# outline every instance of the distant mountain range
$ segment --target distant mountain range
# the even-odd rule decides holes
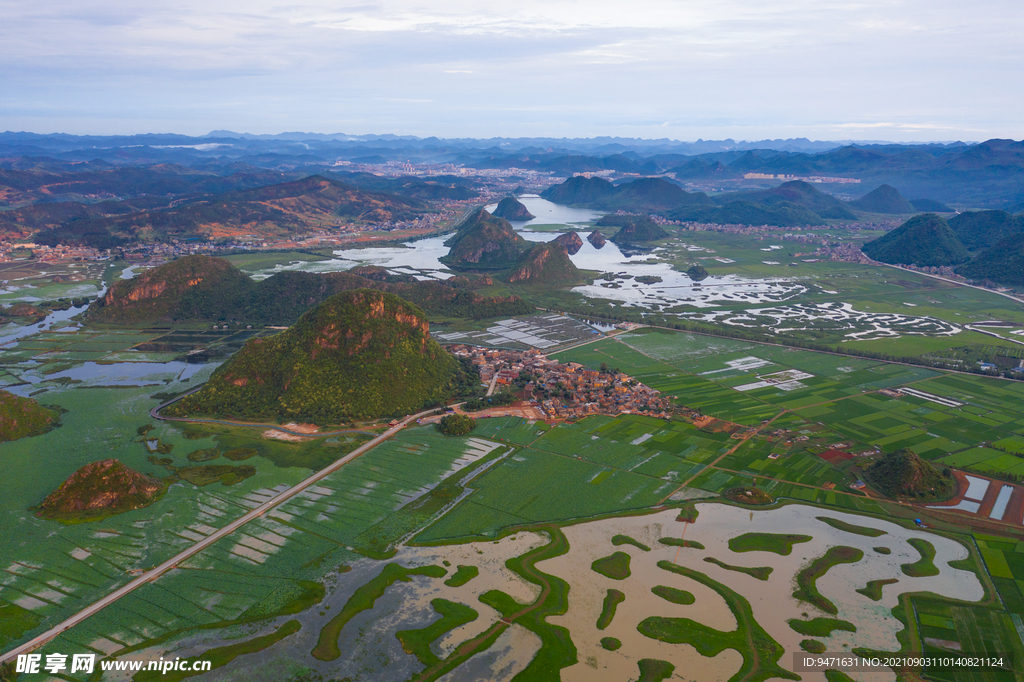
[[[1024,161],[1024,142],[996,139],[978,143],[901,144],[868,142],[814,142],[803,139],[738,142],[732,140],[687,142],[617,138],[569,139],[537,138],[445,139],[402,136],[293,133],[265,136],[219,131],[198,138],[171,134],[124,136],[81,136],[0,132],[0,167],[13,169],[44,168],[63,171],[172,164],[204,168],[223,168],[238,163],[285,172],[321,172],[338,162],[369,163],[401,162],[463,165],[480,169],[521,168],[567,176],[577,172],[608,171],[646,175],[671,172],[681,182],[715,182],[740,178],[746,173],[834,176],[860,179],[863,188],[889,184],[910,200],[924,198],[965,206],[1009,209],[1024,203],[1024,188],[1019,184]]]
[[[297,180],[210,195],[194,195],[172,203],[168,197],[149,197],[94,203],[63,202],[31,205],[17,210],[0,212],[0,235],[24,235],[39,229],[32,237],[36,242],[53,246],[59,244],[111,248],[139,241],[218,237],[243,234],[264,238],[308,231],[350,222],[380,222],[412,219],[428,208],[421,200],[380,192],[362,190],[353,185],[316,175]],[[175,178],[171,185],[176,189],[183,185]]]

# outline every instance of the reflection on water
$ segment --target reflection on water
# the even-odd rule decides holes
[[[85,311],[88,306],[73,306],[67,310],[54,312],[46,316],[41,323],[24,326],[12,323],[0,328],[0,348],[18,339],[37,333],[50,330],[54,325],[68,320],[78,314]]]
[[[577,224],[595,221],[602,217],[605,213],[588,209],[574,208],[557,204],[543,199],[536,195],[523,195],[517,198],[536,218],[526,221],[509,221],[516,230],[529,230],[532,225],[555,225],[560,224],[572,227]],[[496,208],[497,202],[486,207],[487,211],[492,212]]]
[[[588,209],[571,208],[552,203],[534,195],[525,195],[519,199],[537,217],[530,221],[516,221],[511,223],[519,235],[531,242],[548,242],[561,233],[552,231],[531,231],[530,225],[560,224],[579,231],[583,241],[581,249],[569,258],[580,269],[620,275],[614,278],[576,287],[572,290],[588,298],[617,301],[629,306],[657,309],[685,305],[697,308],[711,308],[726,303],[742,303],[759,304],[786,301],[806,292],[808,287],[786,279],[750,279],[732,275],[710,277],[699,283],[693,282],[685,273],[674,270],[671,264],[655,261],[665,248],[623,248],[609,241],[599,250],[584,238],[591,233],[591,228],[574,226],[599,218],[602,214]],[[254,273],[254,279],[263,279],[278,272],[293,270],[322,273],[348,270],[359,264],[382,266],[395,273],[412,274],[421,279],[444,279],[455,274],[439,261],[450,251],[444,244],[450,234],[409,242],[396,246],[342,249],[334,251],[335,259],[316,262],[294,262]],[[634,278],[644,276],[660,278],[660,282],[645,285]],[[487,207],[490,211],[496,204]]]
[[[20,380],[28,383],[23,385],[4,388],[14,394],[25,396],[37,389],[36,384],[46,381],[66,379],[76,382],[76,386],[82,387],[95,386],[138,386],[161,385],[173,380],[183,381],[190,378],[207,365],[174,361],[165,363],[130,362],[105,364],[93,362],[84,362],[67,370],[47,375],[39,375],[32,368],[20,374]]]

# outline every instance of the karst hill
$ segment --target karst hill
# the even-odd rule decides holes
[[[371,289],[359,289],[336,294],[305,313],[293,326],[274,337],[253,339],[214,373],[202,390],[167,408],[168,413],[180,416],[217,416],[249,421],[302,421],[320,424],[336,424],[359,420],[409,414],[447,398],[450,384],[460,365],[430,336],[428,323],[422,310],[395,295]]]

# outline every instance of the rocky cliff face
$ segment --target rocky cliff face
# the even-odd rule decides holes
[[[158,479],[146,476],[128,467],[114,458],[84,465],[73,474],[40,504],[37,511],[38,515],[45,517],[62,517],[103,513],[118,513],[147,506],[156,501],[165,489],[164,483]]]
[[[526,241],[515,232],[507,220],[493,216],[483,209],[478,209],[463,225],[456,234],[445,243],[452,250],[440,260],[454,269],[503,269],[515,264],[520,254],[527,246]]]
[[[510,273],[508,279],[510,283],[528,283],[567,284],[577,282],[582,279],[582,274],[569,259],[565,245],[555,240],[550,242],[537,244],[524,253],[516,267]]]
[[[208,256],[187,256],[143,272],[132,279],[120,281],[111,286],[104,296],[93,303],[88,312],[91,318],[100,322],[122,322],[145,321],[160,319],[177,314],[181,305],[183,296],[192,289],[219,293],[245,289],[253,285],[252,281],[226,260]]]
[[[579,252],[583,245],[583,241],[576,232],[573,231],[559,235],[554,241],[565,246],[569,255],[574,255]]]
[[[605,245],[607,241],[603,234],[599,230],[595,230],[588,235],[587,240],[597,249],[601,249]]]

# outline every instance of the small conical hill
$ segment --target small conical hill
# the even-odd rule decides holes
[[[518,265],[512,271],[509,276],[509,281],[513,283],[529,283],[566,284],[579,282],[582,278],[581,271],[571,262],[566,246],[562,243],[555,240],[546,243],[536,244],[523,254]]]
[[[291,327],[277,336],[252,340],[216,371],[203,389],[166,409],[173,415],[225,416],[248,421],[302,421],[324,424],[409,414],[445,398],[458,362],[430,337],[428,324],[421,309],[394,295],[368,288],[337,293],[307,312]]]
[[[526,240],[517,234],[507,220],[493,216],[484,209],[478,209],[459,229],[456,234],[444,243],[450,247],[450,252],[439,260],[454,269],[501,269],[509,267],[516,263],[520,254],[527,246]]]
[[[533,219],[535,217],[515,196],[510,196],[502,199],[498,204],[492,214],[493,216],[502,218],[511,221],[525,221]]]
[[[883,184],[859,199],[849,202],[853,208],[866,212],[882,214],[909,214],[917,212],[913,204],[901,195],[897,189],[887,184]]]
[[[906,497],[932,499],[948,497],[956,491],[957,485],[954,477],[945,475],[927,461],[922,459],[910,449],[902,449],[888,454],[883,458],[871,465],[867,472],[868,479],[873,486],[888,496],[894,498]]]
[[[897,228],[877,239],[864,245],[862,250],[868,257],[885,263],[896,264],[913,264],[919,266],[937,266],[956,265],[970,260],[970,255],[943,218],[932,212],[912,217]]]

